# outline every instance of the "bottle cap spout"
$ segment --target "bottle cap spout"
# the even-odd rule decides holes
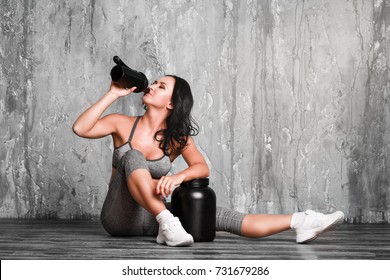
[[[129,68],[131,68],[127,66],[118,56],[114,56],[113,59],[114,62],[118,65],[123,66]]]

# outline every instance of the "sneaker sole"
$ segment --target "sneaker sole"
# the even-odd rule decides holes
[[[165,242],[164,241],[159,239],[159,236],[157,236],[156,241],[158,244],[165,244]]]
[[[340,211],[337,211],[333,214],[338,213],[340,214],[340,217],[339,217],[330,224],[328,225],[323,229],[319,231],[315,230],[312,231],[304,235],[297,236],[296,241],[299,244],[305,244],[310,242],[316,239],[319,235],[319,234],[324,232],[333,230],[337,225],[342,223],[344,220],[344,213]]]
[[[162,240],[159,239],[159,237],[157,237],[156,242],[159,244],[165,244],[169,246],[176,247],[180,247],[189,246],[193,245],[194,242],[193,239],[190,239],[177,242],[172,242],[168,241],[166,242]]]
[[[194,242],[193,240],[183,240],[185,241],[175,242],[171,242],[167,241],[166,243],[168,246],[177,247],[192,246]]]

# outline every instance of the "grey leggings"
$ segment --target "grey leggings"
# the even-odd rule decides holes
[[[105,230],[112,236],[157,236],[158,232],[158,224],[155,218],[134,200],[129,191],[127,185],[127,177],[135,170],[141,168],[148,169],[147,163],[145,157],[138,150],[128,150],[121,159],[114,175],[111,180],[108,191],[101,213],[101,222]],[[216,231],[225,231],[240,235],[242,223],[245,214],[230,210],[226,208],[217,207],[216,220]],[[171,208],[169,203],[166,203],[166,207],[170,210]]]

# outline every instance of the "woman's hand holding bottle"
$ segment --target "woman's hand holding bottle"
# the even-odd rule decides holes
[[[117,98],[123,97],[128,95],[134,92],[137,88],[138,87],[134,87],[127,89],[129,88],[123,88],[119,86],[116,82],[111,82],[109,90],[107,93],[108,94],[116,97]]]

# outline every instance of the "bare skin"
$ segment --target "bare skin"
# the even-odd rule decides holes
[[[142,169],[136,170],[126,179],[129,191],[135,200],[143,207],[153,215],[156,216],[166,208],[161,199],[171,194],[175,186],[190,180],[209,176],[209,168],[204,158],[197,148],[192,138],[188,136],[188,145],[181,154],[189,167],[180,172],[171,176],[164,176],[158,180],[152,178],[149,172]],[[112,136],[115,148],[123,145],[127,140],[136,117],[117,114],[112,114],[102,117],[105,110],[113,103],[120,98],[131,94],[136,88],[126,89],[119,88],[115,83],[111,83],[109,90],[102,98],[80,115],[73,125],[73,132],[81,137],[92,139],[104,137],[110,135]],[[132,147],[140,151],[148,159],[156,159],[162,157],[163,151],[159,148],[159,144],[153,137],[157,131],[165,127],[165,121],[173,107],[171,103],[172,94],[175,81],[174,77],[163,76],[150,86],[150,92],[143,96],[143,102],[148,108],[145,115],[141,117],[132,140]],[[244,217],[242,228],[242,235],[248,237],[263,237],[289,229],[292,215],[271,215],[249,214]],[[178,154],[170,154],[171,161],[175,160]],[[112,175],[117,171],[113,168]]]
[[[291,220],[293,215],[283,215],[261,214],[247,214],[244,218],[242,225],[241,232],[243,236],[256,238],[260,237],[264,237],[278,233],[290,229]]]

